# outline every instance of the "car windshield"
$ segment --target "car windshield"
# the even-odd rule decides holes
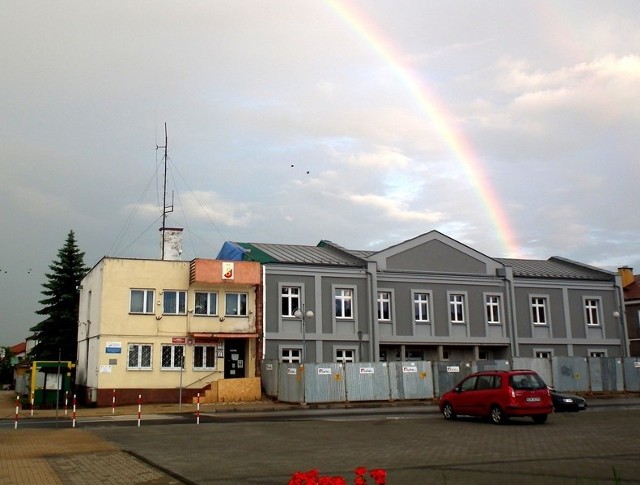
[[[511,376],[509,382],[511,387],[517,390],[536,390],[546,388],[546,385],[542,379],[536,374],[516,374]]]

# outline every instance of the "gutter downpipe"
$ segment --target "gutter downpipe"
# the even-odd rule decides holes
[[[380,362],[380,357],[379,338],[377,334],[377,329],[375,325],[375,319],[377,315],[377,266],[375,262],[367,261],[367,267],[366,271],[368,282],[368,293],[370,318],[368,319],[369,335],[369,356],[372,362]]]
[[[262,343],[262,360],[266,359],[265,358],[266,352],[266,296],[266,265],[262,263],[262,316],[261,314],[262,322]],[[261,366],[261,362],[257,364]]]
[[[510,337],[512,348],[512,352],[511,350],[512,357],[520,357],[519,348],[519,344],[517,332],[517,326],[515,306],[515,289],[513,279],[513,270],[510,266],[505,266],[505,283],[507,294],[508,311],[510,323]]]
[[[620,331],[622,351],[622,357],[625,358],[630,356],[629,342],[625,308],[622,284],[620,275],[616,275],[615,277],[613,286],[615,290],[616,310],[620,315],[619,318],[619,322],[622,327]]]

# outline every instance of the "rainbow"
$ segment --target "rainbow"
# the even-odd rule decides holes
[[[327,5],[354,31],[365,41],[368,46],[390,66],[426,115],[441,138],[463,167],[467,178],[471,181],[478,196],[489,216],[507,256],[516,258],[520,251],[515,235],[500,201],[486,174],[486,171],[462,132],[451,120],[452,118],[416,73],[401,63],[402,55],[366,17],[362,12],[358,11],[352,6],[346,6],[338,0],[325,0]]]

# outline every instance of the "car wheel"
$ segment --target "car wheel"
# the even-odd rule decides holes
[[[536,415],[532,416],[534,423],[539,424],[544,424],[547,420],[548,416],[547,414],[543,414],[541,415]]]
[[[508,418],[499,406],[496,405],[491,408],[491,412],[490,416],[493,423],[496,424],[503,424],[507,422]]]
[[[450,403],[445,403],[443,407],[442,413],[445,419],[450,420],[455,420],[457,417],[457,415],[453,409],[453,408]]]

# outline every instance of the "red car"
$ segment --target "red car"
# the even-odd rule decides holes
[[[449,420],[455,419],[459,415],[465,415],[487,417],[497,424],[505,423],[512,417],[531,417],[535,423],[540,424],[545,423],[549,414],[553,412],[553,406],[549,390],[547,386],[537,373],[531,370],[485,371],[472,374],[459,383],[455,388],[443,394],[439,400],[439,408],[445,418]]]

